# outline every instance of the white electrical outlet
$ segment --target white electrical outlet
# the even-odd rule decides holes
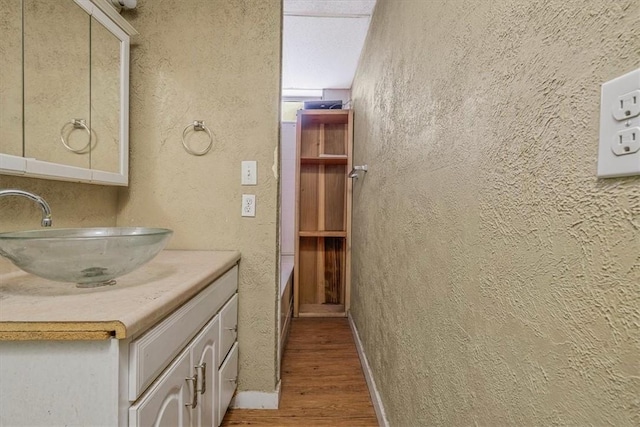
[[[614,117],[618,120],[622,120],[632,118],[640,114],[640,90],[635,90],[625,94],[618,97],[616,105],[613,109],[613,113]]]
[[[241,166],[241,185],[257,185],[257,161],[242,161]]]
[[[619,156],[636,153],[640,150],[640,127],[634,127],[618,132],[612,142],[612,151]]]
[[[601,92],[600,121],[600,135],[597,177],[616,177],[636,175],[640,175],[640,68],[603,84]]]
[[[255,217],[255,195],[251,194],[242,194],[242,217]]]

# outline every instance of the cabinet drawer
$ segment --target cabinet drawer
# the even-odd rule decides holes
[[[237,339],[237,323],[238,301],[238,297],[236,293],[220,311],[220,341],[218,362],[221,364],[234,343]]]
[[[220,308],[237,290],[238,267],[235,266],[164,320],[130,344],[129,359],[129,401],[135,401],[142,393]]]
[[[223,419],[237,386],[238,364],[238,344],[235,343],[224,362],[220,368],[218,382],[220,389],[218,395],[219,400],[218,411],[218,425],[220,425]]]

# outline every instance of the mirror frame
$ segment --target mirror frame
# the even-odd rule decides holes
[[[108,185],[128,186],[129,150],[129,81],[130,51],[130,36],[137,34],[136,30],[126,21],[104,0],[72,0],[99,22],[120,41],[120,128],[119,132],[120,140],[119,169],[117,173],[71,166],[24,157],[0,153],[0,174],[57,180]]]

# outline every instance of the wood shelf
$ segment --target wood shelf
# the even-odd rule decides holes
[[[299,237],[345,237],[347,236],[347,232],[345,231],[300,231],[298,234]]]
[[[299,316],[302,317],[345,317],[345,308],[344,304],[301,304],[299,307]]]
[[[305,124],[317,123],[330,124],[348,124],[351,110],[339,109],[313,109],[311,110],[299,110],[297,115],[299,120],[300,120]]]
[[[325,164],[346,165],[348,162],[348,157],[345,155],[337,155],[335,156],[330,156],[308,157],[301,157],[300,162],[302,164]]]

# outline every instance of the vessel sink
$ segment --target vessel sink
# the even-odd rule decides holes
[[[116,284],[114,279],[137,269],[155,257],[166,245],[173,232],[169,229],[133,227],[49,229],[16,232],[0,233],[0,254],[10,260],[20,269],[43,278],[55,281],[77,283],[79,287],[90,287]]]

